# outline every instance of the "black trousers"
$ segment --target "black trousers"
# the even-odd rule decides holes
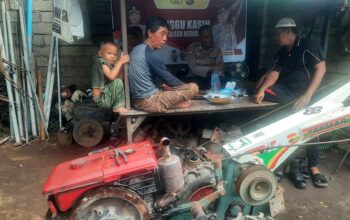
[[[265,96],[264,100],[269,101],[275,102],[279,103],[283,105],[287,104],[293,101],[298,98],[301,95],[292,91],[285,86],[278,84],[273,85],[275,86],[270,87],[270,89],[266,91],[265,92]],[[314,145],[306,147],[306,153],[309,167],[315,167],[319,166],[319,148],[317,145]]]

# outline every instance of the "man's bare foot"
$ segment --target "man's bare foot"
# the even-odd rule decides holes
[[[128,109],[127,109],[123,107],[120,108],[114,109],[113,108],[113,112],[120,113],[124,112],[128,112]]]
[[[314,175],[318,173],[320,173],[320,171],[318,167],[310,167],[311,174]]]
[[[187,100],[182,102],[181,102],[175,105],[173,108],[188,108],[191,104],[191,100]]]
[[[163,91],[174,91],[174,89],[166,84],[163,84],[160,86]]]

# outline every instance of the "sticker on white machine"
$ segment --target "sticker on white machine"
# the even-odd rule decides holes
[[[260,131],[252,135],[253,138],[258,138],[263,136],[266,134],[262,131]]]
[[[301,129],[302,137],[303,140],[312,138],[324,133],[339,129],[340,128],[345,127],[350,125],[350,115],[346,115],[346,116],[339,118],[326,122],[314,125],[304,128]]]
[[[243,147],[247,146],[252,143],[248,138],[244,137],[243,137],[233,142],[228,144],[227,149],[227,150],[231,151],[229,150],[236,150],[234,151],[241,149]]]

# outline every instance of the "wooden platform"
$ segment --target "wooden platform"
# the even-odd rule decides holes
[[[207,100],[191,100],[191,106],[186,109],[177,109],[169,110],[165,112],[161,113],[153,113],[136,110],[132,109],[127,112],[120,113],[120,117],[126,117],[127,121],[127,128],[128,142],[131,143],[132,141],[132,134],[143,121],[146,117],[150,116],[165,115],[173,115],[204,114],[208,114],[220,112],[228,112],[248,110],[252,110],[267,109],[275,107],[279,104],[271,102],[264,102],[260,104],[255,103],[252,97],[240,97],[232,100],[232,103],[226,104],[213,104]]]

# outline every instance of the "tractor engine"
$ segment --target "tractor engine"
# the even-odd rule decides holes
[[[219,211],[227,217],[235,217],[247,210],[253,210],[249,204],[260,205],[271,199],[276,192],[277,186],[274,182],[275,178],[266,168],[237,166],[231,161],[224,165],[225,169],[212,161],[203,159],[199,154],[192,149],[170,149],[170,140],[164,137],[161,141],[162,146],[160,156],[156,156],[158,151],[148,142],[127,145],[116,149],[110,149],[60,164],[52,171],[43,188],[43,194],[48,195],[49,210],[46,219],[158,219],[174,217],[178,219],[184,219],[193,218],[190,216],[205,217],[204,208],[212,213]],[[226,204],[215,207],[214,203],[218,204],[217,200],[225,195]],[[207,207],[200,206],[197,201],[210,200]],[[257,173],[269,178],[259,177],[256,181],[254,178]],[[190,209],[185,206],[190,204],[197,204]],[[240,209],[236,214],[232,214],[232,210]],[[224,185],[223,175],[226,179]],[[237,191],[243,195],[237,195]],[[220,211],[220,207],[225,207]],[[182,211],[188,209],[186,213]],[[245,175],[238,176],[241,173]]]

